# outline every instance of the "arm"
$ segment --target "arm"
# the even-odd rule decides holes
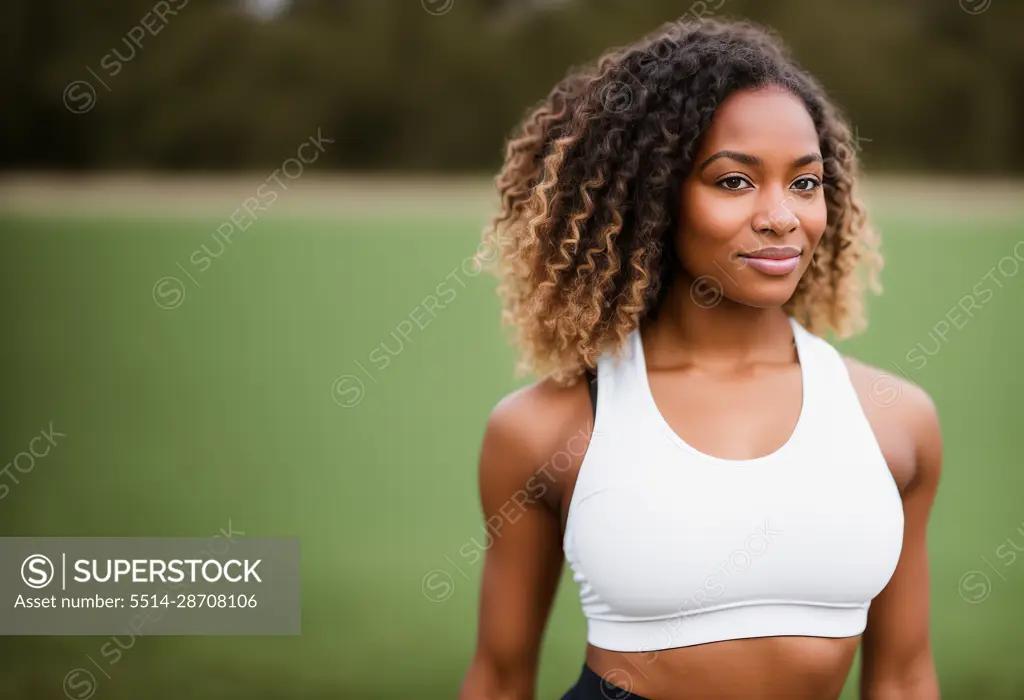
[[[552,486],[547,480],[531,478],[544,460],[538,461],[537,448],[528,447],[529,438],[545,431],[535,423],[536,413],[529,397],[519,394],[508,398],[495,408],[486,428],[479,465],[479,490],[485,522],[501,524],[492,528],[492,543],[485,556],[480,597],[476,650],[458,696],[460,700],[533,700],[540,643],[562,568],[563,557],[558,516],[541,500],[542,490]]]
[[[938,488],[942,458],[942,442],[936,410],[929,396],[913,384],[903,382],[899,410],[905,419],[915,443],[915,474],[903,493],[905,523],[903,547],[899,562],[889,585],[872,601],[862,645],[861,700],[936,700],[941,697],[929,639],[929,576],[926,543],[926,532],[931,507]]]

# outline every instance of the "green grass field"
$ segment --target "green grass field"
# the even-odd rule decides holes
[[[483,533],[476,493],[476,456],[489,410],[504,394],[527,381],[512,376],[513,351],[502,338],[493,279],[460,266],[475,250],[482,219],[466,213],[415,218],[381,216],[266,216],[241,233],[210,264],[192,262],[220,249],[212,234],[225,219],[7,214],[0,218],[0,288],[3,298],[4,465],[48,424],[66,435],[0,502],[0,530],[6,536],[211,536],[229,525],[246,536],[301,536],[303,552],[303,634],[299,637],[122,637],[117,662],[100,653],[111,637],[5,638],[0,671],[0,698],[63,698],[62,681],[75,668],[92,670],[99,699],[329,698],[451,700],[472,652],[481,563],[470,564],[458,551]],[[1024,470],[1019,443],[1024,427],[1024,227],[1019,218],[970,212],[954,220],[888,212],[878,221],[886,241],[885,295],[872,300],[870,330],[839,347],[867,362],[892,370],[896,364],[932,394],[940,410],[946,449],[945,473],[930,532],[934,649],[945,698],[971,700],[1024,698],[1024,565],[1006,542],[1024,552]],[[574,679],[583,660],[585,629],[570,576],[564,575],[543,651],[539,698],[557,698]],[[454,586],[447,600],[433,603],[424,592],[424,578]],[[946,315],[967,295],[976,299],[972,315]],[[431,315],[422,309],[443,282],[444,299]],[[382,342],[395,356],[382,368]],[[856,697],[852,676],[843,700]]]

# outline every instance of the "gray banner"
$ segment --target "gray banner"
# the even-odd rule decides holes
[[[0,538],[0,561],[7,562],[0,574],[0,635],[297,635],[301,633],[300,543],[299,539],[237,538]]]

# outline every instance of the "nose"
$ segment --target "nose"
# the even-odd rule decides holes
[[[777,235],[783,235],[796,230],[800,223],[795,211],[797,207],[798,200],[790,194],[780,199],[776,199],[774,203],[765,208],[754,216],[751,223],[754,230],[759,233],[773,233]]]

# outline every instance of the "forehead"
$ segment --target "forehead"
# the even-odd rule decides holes
[[[739,90],[729,95],[716,110],[701,147],[702,155],[708,155],[723,149],[728,149],[768,158],[774,150],[783,158],[819,152],[818,134],[813,121],[801,99],[780,87],[772,86],[755,90]]]

